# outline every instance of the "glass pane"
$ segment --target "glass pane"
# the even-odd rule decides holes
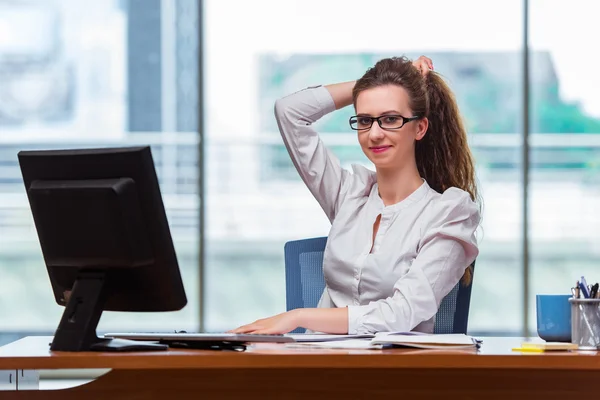
[[[600,188],[599,184],[600,148],[600,97],[597,90],[600,80],[593,68],[600,63],[600,53],[591,51],[600,32],[595,18],[600,10],[600,4],[583,0],[575,0],[566,7],[564,1],[531,0],[531,45],[533,57],[531,63],[531,179],[529,209],[531,221],[530,231],[531,243],[531,280],[529,328],[534,333],[536,328],[535,294],[548,293],[570,293],[570,289],[583,274],[591,285],[600,280],[600,237],[597,232],[600,225]]]
[[[0,238],[0,330],[16,332],[53,332],[63,311],[54,301],[25,194],[16,155],[19,150],[140,145],[151,145],[189,301],[185,310],[173,313],[104,313],[99,331],[133,329],[191,329],[198,326],[198,207],[197,194],[198,141],[197,128],[198,14],[196,0],[163,1],[147,0],[83,2],[79,0],[0,1]]]
[[[422,2],[378,0],[369,2],[368,10],[380,10],[369,17],[361,12],[365,7],[365,1],[338,1],[206,0],[205,5],[205,99],[207,200],[205,287],[204,293],[206,328],[210,330],[226,329],[285,310],[285,293],[283,245],[288,240],[328,234],[329,223],[295,171],[279,136],[273,114],[274,99],[309,86],[356,79],[380,57],[405,54],[413,59],[424,53],[433,59],[436,70],[447,77],[457,96],[469,128],[485,202],[480,256],[477,261],[470,318],[470,330],[481,332],[516,331],[521,328],[521,213],[521,79],[522,3],[516,0],[491,2],[469,1],[429,1],[425,24]],[[352,112],[350,107],[329,115],[317,123],[323,138],[346,166],[355,163],[367,163],[347,122]]]

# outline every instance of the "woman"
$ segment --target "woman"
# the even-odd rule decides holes
[[[300,175],[332,223],[323,263],[326,287],[317,308],[293,310],[237,328],[233,332],[280,334],[302,327],[315,331],[337,334],[361,334],[382,331],[411,331],[433,332],[433,319],[442,300],[460,280],[470,281],[469,266],[479,254],[475,234],[480,218],[473,162],[456,102],[449,88],[434,70],[430,59],[422,57],[413,63],[405,58],[382,59],[358,81],[308,88],[278,100],[275,105],[275,115],[285,144]],[[357,131],[360,146],[375,168],[376,172],[354,165],[352,173],[340,167],[340,163],[321,141],[312,124],[327,113],[354,104],[356,115],[349,120],[351,128]]]

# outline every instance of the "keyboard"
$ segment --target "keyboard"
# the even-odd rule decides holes
[[[110,338],[132,340],[169,342],[191,342],[195,341],[202,342],[230,342],[247,343],[260,342],[283,343],[295,342],[294,338],[280,334],[257,334],[245,333],[241,334],[235,333],[197,333],[181,331],[175,332],[147,332],[143,333],[137,332],[109,333],[104,334],[104,338]]]

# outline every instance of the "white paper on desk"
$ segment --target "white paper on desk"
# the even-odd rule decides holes
[[[351,339],[335,340],[316,342],[306,342],[286,343],[286,347],[297,348],[306,348],[339,349],[368,349],[366,350],[375,349],[380,349],[383,347],[381,345],[373,344],[369,338],[361,339]]]
[[[448,348],[472,348],[477,346],[477,342],[473,337],[463,334],[431,334],[419,335],[409,334],[387,333],[378,333],[372,340],[372,344],[381,344],[379,345],[389,344],[421,348],[435,348],[439,349]]]
[[[369,339],[374,337],[376,335],[370,334],[358,335],[336,334],[286,334],[285,336],[291,337],[297,342],[320,342],[341,341],[355,339]]]
[[[403,331],[398,331],[394,332],[378,332],[377,335],[404,335],[409,336],[422,335],[420,336],[427,335],[431,335],[430,333],[426,333],[415,331],[401,332]]]

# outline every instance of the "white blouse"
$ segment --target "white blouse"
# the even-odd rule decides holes
[[[319,86],[305,89],[277,100],[275,106],[275,115],[284,142],[299,174],[332,223],[324,256],[323,265],[326,287],[317,307],[348,307],[348,334],[374,333],[380,331],[411,331],[433,332],[434,317],[442,300],[460,280],[465,270],[479,254],[475,235],[480,219],[479,209],[467,192],[453,187],[441,194],[431,189],[425,181],[417,190],[397,204],[385,206],[379,195],[375,172],[354,164],[351,172],[341,167],[339,161],[322,142],[312,125],[318,119],[335,110],[333,99],[326,88]],[[373,225],[381,213],[380,225],[373,243]]]

